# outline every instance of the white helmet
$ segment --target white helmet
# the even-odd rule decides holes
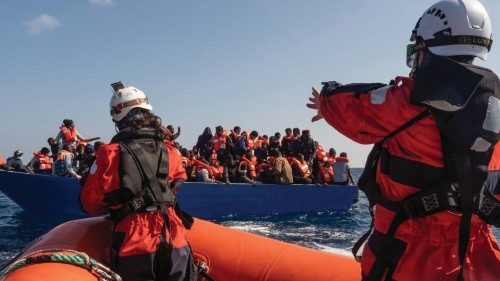
[[[491,22],[488,14],[483,5],[478,0],[444,0],[438,2],[430,7],[418,21],[413,31],[411,40],[414,41],[417,37],[421,37],[424,41],[425,47],[427,47],[431,53],[441,56],[456,56],[461,55],[478,57],[485,60],[492,44],[492,39]]]
[[[125,117],[129,113],[132,108],[143,108],[148,110],[152,110],[152,107],[148,99],[144,93],[140,90],[132,86],[125,87],[121,81],[111,84],[113,91],[113,95],[110,101],[110,113],[114,121],[119,121]]]

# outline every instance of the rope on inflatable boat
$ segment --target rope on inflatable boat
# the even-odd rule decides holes
[[[98,277],[100,281],[122,281],[121,277],[106,266],[89,257],[86,253],[72,250],[60,249],[47,249],[31,253],[29,256],[20,259],[1,271],[0,274],[0,281],[4,281],[6,276],[20,268],[33,264],[51,262],[63,263],[73,265],[83,268],[87,270]],[[45,253],[50,252],[52,253]],[[53,253],[58,252],[60,253]]]

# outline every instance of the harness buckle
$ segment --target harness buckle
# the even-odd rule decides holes
[[[425,216],[440,208],[438,197],[436,193],[431,193],[431,194],[420,196],[413,198],[406,199],[403,203],[403,209],[406,215],[410,218],[420,218]]]
[[[132,213],[133,213],[145,206],[145,201],[143,197],[142,196],[133,199],[126,204],[127,209]]]

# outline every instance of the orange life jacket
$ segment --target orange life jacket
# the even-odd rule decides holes
[[[76,128],[71,129],[71,130],[69,129],[65,126],[61,126],[60,129],[63,135],[64,141],[67,143],[75,142],[77,140],[76,133],[77,133]]]
[[[249,133],[247,132],[249,131],[244,131],[241,135],[246,137],[247,142],[246,144],[246,148],[249,149],[253,149],[257,146],[255,146],[255,141],[252,139],[251,138]]]
[[[212,171],[215,179],[217,180],[221,180],[222,178],[223,173],[224,171],[224,167],[219,165],[220,166],[214,167],[216,166],[211,166]]]
[[[271,164],[267,163],[262,163],[257,166],[257,173],[260,173],[265,170],[270,170],[273,166]]]
[[[333,168],[333,164],[335,163],[335,157],[331,156],[327,156],[327,159],[325,161],[330,163],[330,167],[331,165]]]
[[[221,149],[226,149],[226,142],[227,134],[226,130],[223,130],[223,132],[219,137],[216,133],[215,136],[213,138],[213,148],[215,152],[218,152],[220,148]]]
[[[44,154],[40,152],[33,153],[38,160],[39,162],[38,170],[46,171],[47,170],[51,170],[52,168],[52,162],[51,158],[47,155],[44,155]]]
[[[191,167],[192,165],[190,159],[185,157],[182,157],[181,160],[182,164],[185,169]]]
[[[193,164],[196,168],[197,169],[196,172],[197,176],[200,173],[201,169],[202,168],[207,170],[209,174],[209,178],[212,179],[214,179],[214,175],[213,170],[211,166],[199,160],[193,160]]]
[[[248,174],[251,179],[252,179],[256,178],[257,174],[256,173],[256,165],[257,161],[255,156],[250,159],[249,161],[244,155],[241,159],[241,160],[238,167],[238,171],[241,172],[243,164],[246,164],[248,170],[247,171]]]
[[[344,157],[336,157],[335,160],[335,162],[343,162],[347,163],[349,162],[348,158]]]
[[[316,158],[320,161],[327,161],[328,159],[327,155],[322,146],[320,145],[319,144],[316,150]]]
[[[309,166],[307,162],[305,161],[302,162],[302,163],[297,159],[293,157],[289,157],[289,161],[292,167],[294,166],[298,168],[298,172],[299,171],[301,176],[305,178],[309,178],[310,176]]]
[[[331,166],[328,168],[324,167],[324,165],[321,165],[319,166],[322,179],[323,182],[328,184],[331,183],[332,183],[333,179],[333,174],[334,176],[333,169]]]
[[[0,166],[2,166],[6,164],[5,160],[1,154],[0,156]]]
[[[261,148],[263,143],[265,143],[267,147],[269,145],[269,141],[262,136],[259,136],[257,140],[254,143],[254,147],[257,148]]]

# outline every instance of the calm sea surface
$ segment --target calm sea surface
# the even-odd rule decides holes
[[[365,197],[360,194],[360,200],[347,211],[343,212],[325,212],[289,215],[274,215],[250,217],[243,219],[230,217],[222,219],[217,222],[230,227],[313,248],[329,251],[349,251],[354,242],[368,229],[370,218],[367,208],[367,202]],[[63,222],[64,218],[49,217],[45,214],[39,214],[27,213],[22,210],[0,192],[0,267],[11,259],[30,242],[55,226]],[[353,175],[357,181],[362,169],[353,169]],[[497,241],[500,237],[500,231],[494,229]]]

